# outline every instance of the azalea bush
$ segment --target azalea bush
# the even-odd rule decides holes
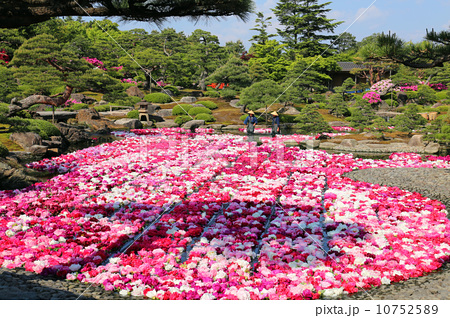
[[[362,98],[365,100],[366,100],[371,104],[377,104],[382,102],[381,98],[379,94],[375,92],[369,92],[365,94],[364,94]]]
[[[98,285],[121,294],[156,299],[306,299],[330,298],[423,275],[439,268],[450,256],[449,222],[443,203],[401,189],[354,181],[344,177],[344,173],[356,169],[405,167],[450,168],[450,161],[442,156],[426,160],[415,154],[395,153],[387,160],[356,159],[350,154],[331,154],[321,151],[305,151],[297,147],[285,148],[283,138],[310,140],[315,137],[303,135],[264,137],[260,146],[248,141],[246,136],[216,135],[199,129],[196,134],[180,128],[152,130],[143,129],[115,133],[121,140],[30,164],[30,168],[61,173],[56,177],[23,190],[0,191],[0,266],[7,268],[23,267],[29,271]]]

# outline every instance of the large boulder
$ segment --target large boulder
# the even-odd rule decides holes
[[[408,143],[408,146],[411,147],[423,147],[425,146],[423,142],[423,135],[414,135],[410,140]]]
[[[321,142],[319,146],[320,149],[333,149],[338,146],[338,144],[331,142]]]
[[[307,140],[306,143],[306,147],[307,149],[311,149],[312,147],[312,149],[319,148],[320,144],[320,141],[318,140]]]
[[[145,95],[137,86],[131,86],[126,90],[126,94],[129,96],[133,96],[138,97],[142,99],[146,96]]]
[[[92,104],[96,102],[96,101],[94,98],[87,96],[83,94],[77,93],[73,93],[75,94],[71,94],[70,99],[72,99],[79,103]]]
[[[42,143],[42,139],[37,133],[31,132],[15,132],[17,133],[12,133],[10,136],[10,140],[21,146],[25,150],[29,151],[29,148],[35,145],[41,145]]]
[[[164,117],[172,116],[172,109],[160,109],[162,110],[158,110],[156,113],[157,116]]]
[[[89,133],[82,127],[72,126],[65,123],[60,123],[56,124],[58,128],[66,139],[70,142],[73,143],[83,142],[89,140]]]
[[[192,120],[187,122],[181,127],[184,129],[191,129],[189,130],[193,131],[206,123],[205,122],[204,120]]]
[[[114,123],[117,125],[124,126],[131,129],[139,129],[143,128],[142,122],[136,119],[124,118],[125,119],[120,119],[115,121]]]
[[[172,120],[165,120],[167,121],[159,122],[155,123],[155,126],[158,128],[172,128],[179,127],[179,125]]]
[[[425,148],[424,152],[428,154],[433,154],[438,153],[440,149],[440,145],[438,143],[430,142]]]
[[[78,122],[79,123],[88,123],[93,120],[97,120],[100,119],[100,116],[98,112],[94,108],[90,108],[88,109],[83,109],[79,110],[78,115],[77,113],[76,119]]]
[[[290,115],[297,115],[301,113],[294,107],[292,107],[288,106],[290,107],[285,107],[285,112],[284,110],[283,114]]]
[[[353,148],[357,145],[357,141],[354,139],[343,139],[340,144],[341,147],[349,148]]]
[[[15,168],[9,164],[5,162],[0,161],[0,190],[11,190],[24,188],[29,186],[35,183],[41,181],[33,176],[27,175],[26,173],[30,169],[21,169]]]
[[[185,103],[189,104],[194,103],[198,100],[194,97],[192,96],[186,96],[181,98],[180,103]]]
[[[48,148],[47,146],[39,145],[34,145],[29,148],[29,152],[34,155],[37,156],[44,156],[47,152]]]
[[[240,99],[234,99],[229,102],[230,106],[235,108],[239,108],[242,107],[237,105],[240,101]]]

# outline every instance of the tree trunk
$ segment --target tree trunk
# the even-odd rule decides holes
[[[54,112],[54,108],[63,104],[67,101],[73,91],[73,87],[67,85],[65,90],[60,96],[56,97],[51,97],[43,95],[32,95],[20,101],[12,100],[7,117],[11,117],[13,116],[22,110],[28,109],[30,107],[36,104],[41,104],[52,105]]]
[[[200,75],[199,86],[202,91],[206,91],[206,84],[207,72],[204,70],[203,70]]]

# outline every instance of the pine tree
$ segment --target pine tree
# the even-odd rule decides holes
[[[255,42],[258,44],[264,45],[269,39],[277,35],[273,34],[268,34],[267,30],[270,25],[271,27],[271,23],[270,21],[273,17],[269,17],[265,18],[263,13],[258,11],[256,20],[255,21],[256,24],[254,28],[250,29],[251,30],[259,32],[259,34],[253,36],[250,40],[251,42]]]
[[[283,43],[287,44],[288,49],[293,50],[294,54],[300,54],[306,57],[322,54],[330,45],[323,41],[334,41],[338,36],[326,34],[334,33],[335,28],[343,22],[333,22],[335,19],[327,19],[326,15],[331,9],[325,8],[332,2],[327,2],[322,4],[318,4],[318,0],[280,0],[275,9],[272,9],[281,24],[285,28],[281,29],[277,29],[278,33],[283,39]]]
[[[229,84],[229,88],[235,90],[240,90],[250,85],[251,83],[251,78],[249,74],[249,67],[243,63],[243,61],[237,57],[231,56],[227,63],[214,71],[207,79],[207,83],[222,83]]]
[[[297,123],[296,127],[298,133],[303,134],[315,134],[325,132],[331,132],[332,128],[329,125],[323,118],[321,114],[317,111],[313,105],[307,105],[301,110],[300,114],[294,119]]]

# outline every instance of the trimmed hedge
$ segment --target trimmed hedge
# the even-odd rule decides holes
[[[219,92],[215,91],[207,90],[209,91],[203,92],[203,96],[208,97],[215,98],[219,98],[220,96]]]
[[[172,111],[172,115],[175,116],[183,115],[184,116],[188,114],[191,108],[192,110],[193,106],[188,104],[179,104],[174,107]]]
[[[172,102],[172,98],[166,94],[162,93],[151,93],[153,94],[149,94],[145,95],[144,99],[148,102],[153,103],[160,103],[158,104],[170,103]]]
[[[205,107],[192,107],[188,112],[188,114],[192,116],[196,116],[196,115],[204,113],[205,114],[212,114],[212,111],[209,109]]]
[[[215,117],[209,114],[203,113],[196,115],[194,119],[197,120],[204,120],[206,122],[214,122],[216,121]]]
[[[139,111],[137,110],[133,110],[127,113],[127,118],[138,119],[139,119]]]
[[[6,157],[4,156],[8,155],[9,152],[6,146],[2,144],[4,143],[0,142],[0,157]]]
[[[218,108],[217,104],[211,101],[199,101],[194,104],[200,104],[209,109],[214,110],[212,109],[216,109]]]
[[[192,120],[192,118],[191,117],[186,115],[181,115],[183,116],[179,116],[175,118],[174,122],[179,125],[181,126],[182,125],[187,122]]]

